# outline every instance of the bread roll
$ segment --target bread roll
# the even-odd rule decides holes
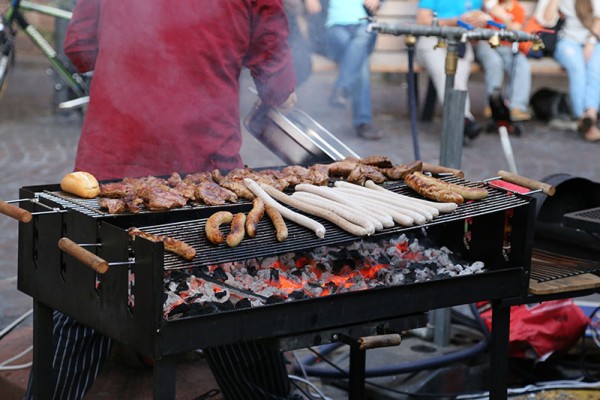
[[[100,193],[99,183],[93,175],[87,172],[79,171],[71,173],[65,175],[60,184],[61,189],[66,192],[76,195],[83,198],[96,198]]]

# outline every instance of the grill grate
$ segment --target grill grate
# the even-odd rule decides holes
[[[230,262],[259,257],[269,256],[289,252],[308,249],[320,246],[345,243],[357,240],[358,238],[338,228],[329,222],[321,219],[315,218],[325,226],[327,232],[324,238],[319,239],[305,228],[288,222],[289,235],[287,240],[281,243],[276,241],[273,227],[269,219],[265,217],[259,223],[257,229],[258,233],[256,237],[244,239],[238,247],[231,248],[224,244],[216,246],[212,244],[206,239],[204,230],[207,218],[197,219],[181,222],[137,227],[142,230],[159,235],[166,235],[184,241],[194,247],[197,251],[196,258],[192,261],[185,261],[177,256],[170,253],[165,253],[165,269],[169,270],[203,266]],[[529,200],[504,191],[489,187],[489,197],[483,200],[467,202],[460,205],[455,212],[448,214],[441,214],[432,221],[427,224],[429,226],[479,216],[528,204]],[[420,226],[405,227],[395,226],[375,233],[364,240],[374,239],[386,235],[414,230]],[[404,183],[394,182],[384,186],[396,192],[408,195],[413,195],[412,191]],[[464,183],[470,186],[475,186],[478,184]]]
[[[532,256],[531,275],[531,279],[539,283],[551,281],[589,273],[600,272],[600,262],[596,262],[588,260],[562,255],[538,249],[533,249]]]
[[[600,233],[600,207],[596,207],[598,208],[593,208],[570,213],[564,215],[564,219],[565,225],[584,230],[586,231]]]

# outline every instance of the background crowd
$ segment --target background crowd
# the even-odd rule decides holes
[[[501,43],[492,47],[487,40],[468,42],[460,52],[454,85],[455,89],[467,91],[472,62],[479,63],[483,69],[487,97],[499,90],[508,104],[511,122],[522,122],[530,120],[532,75],[529,58],[552,57],[566,70],[569,83],[568,104],[570,117],[577,122],[577,129],[583,139],[592,142],[600,142],[600,131],[597,126],[597,114],[600,101],[600,70],[598,37],[600,30],[600,0],[539,0],[532,15],[528,15],[518,0],[419,0],[415,22],[424,25],[457,26],[462,22],[477,28],[504,27],[508,29],[535,32],[546,28],[556,33],[544,36],[546,50],[533,52],[526,44]],[[375,47],[377,38],[375,33],[367,33],[364,29],[367,15],[376,15],[384,0],[285,0],[286,10],[292,10],[297,30],[292,30],[291,39],[306,42],[305,52],[293,52],[295,59],[306,61],[311,52],[321,53],[338,64],[339,73],[330,96],[330,104],[335,107],[352,107],[354,125],[359,136],[371,140],[380,139],[384,135],[372,122],[369,79],[369,57]],[[437,37],[419,37],[417,44],[417,62],[426,71],[436,90],[438,101],[443,103],[445,88],[444,62],[446,50],[437,46]],[[465,120],[464,136],[473,139],[483,131],[482,121],[478,122],[471,111],[471,105],[467,94],[464,114]],[[298,75],[308,80],[310,68],[306,63]],[[485,106],[483,114],[484,119],[492,119],[491,107]],[[304,30],[297,23],[299,18],[305,18]]]

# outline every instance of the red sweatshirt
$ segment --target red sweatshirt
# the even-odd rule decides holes
[[[79,0],[67,32],[64,51],[80,71],[94,70],[88,107],[77,152],[75,169],[88,171],[100,179],[170,174],[175,171],[185,173],[240,167],[241,136],[239,102],[239,78],[242,67],[247,67],[254,79],[261,98],[268,105],[282,104],[294,90],[295,80],[290,51],[287,43],[288,27],[281,0],[106,0]]]

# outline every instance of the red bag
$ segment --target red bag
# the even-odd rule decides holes
[[[570,299],[563,299],[511,307],[509,345],[509,353],[510,357],[534,359],[541,362],[554,352],[565,351],[572,347],[584,334],[590,318]],[[492,309],[489,302],[477,303],[482,318],[491,331]]]

